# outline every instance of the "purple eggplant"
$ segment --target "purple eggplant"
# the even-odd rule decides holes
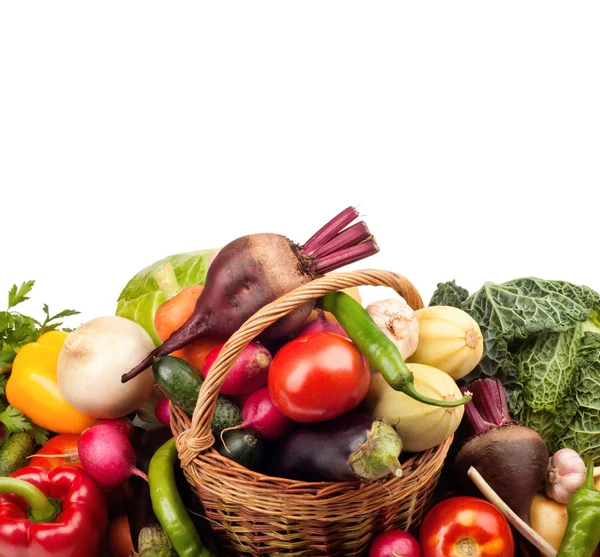
[[[292,479],[307,481],[348,481],[380,479],[391,474],[401,477],[401,467],[399,457],[402,447],[402,443],[394,428],[382,420],[376,420],[367,415],[358,413],[344,415],[336,419],[300,427],[279,442],[277,448],[271,456],[271,464],[276,475]]]

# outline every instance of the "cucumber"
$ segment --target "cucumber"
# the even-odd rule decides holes
[[[9,437],[0,450],[0,477],[8,477],[21,468],[27,466],[28,462],[27,457],[33,454],[36,447],[36,443],[32,436],[27,433],[14,433]]]
[[[167,398],[191,417],[195,408],[200,388],[204,380],[200,373],[192,366],[180,358],[173,356],[164,356],[155,359],[152,367],[156,382],[160,390]],[[229,399],[219,395],[216,405],[211,427],[214,435],[218,437],[223,429],[237,426],[242,423],[242,416],[240,408]]]
[[[252,470],[256,470],[260,465],[262,461],[264,450],[264,444],[261,437],[252,428],[242,428],[224,432],[222,436],[223,441],[218,443],[216,448],[219,453],[243,466]]]

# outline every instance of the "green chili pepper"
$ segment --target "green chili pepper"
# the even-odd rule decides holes
[[[376,324],[361,304],[344,292],[333,292],[325,295],[322,299],[323,308],[333,314],[342,327],[360,351],[368,360],[372,368],[380,372],[390,386],[416,400],[426,404],[442,407],[456,407],[471,401],[471,396],[466,396],[454,401],[432,399],[419,393],[414,386],[414,375],[404,361],[397,347]]]
[[[167,535],[179,557],[212,557],[212,553],[205,548],[177,490],[174,470],[174,466],[177,456],[177,452],[174,438],[170,439],[156,451],[150,462],[148,474],[149,487],[153,510],[161,526]]]
[[[590,458],[586,458],[587,468],[586,482],[574,492],[567,506],[568,518],[567,527],[556,557],[590,557],[600,542],[600,491],[594,487],[594,461]]]

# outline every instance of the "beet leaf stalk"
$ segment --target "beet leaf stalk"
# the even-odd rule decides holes
[[[203,337],[227,339],[250,317],[262,307],[294,289],[313,280],[319,276],[377,253],[379,248],[364,221],[347,228],[358,216],[358,211],[353,207],[348,207],[315,233],[304,245],[298,245],[281,235],[270,233],[253,234],[238,238],[222,248],[210,265],[203,290],[189,319],[162,344],[147,355],[138,365],[122,376],[123,383],[132,379],[151,365],[155,358],[167,355]],[[262,334],[260,339],[273,339],[289,336],[300,328],[316,304],[312,301],[304,304],[269,327]]]
[[[475,468],[498,495],[525,523],[530,524],[530,509],[534,496],[541,488],[548,468],[549,454],[547,445],[538,433],[513,421],[510,415],[504,389],[500,381],[492,377],[475,381],[469,387],[473,399],[465,405],[465,418],[473,434],[460,449],[455,462],[455,469],[460,480],[468,486],[468,471],[471,467]]]

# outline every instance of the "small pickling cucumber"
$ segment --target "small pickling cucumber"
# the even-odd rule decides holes
[[[255,470],[260,466],[263,457],[264,447],[262,438],[251,428],[243,428],[223,432],[222,441],[217,443],[215,447],[219,453],[228,458],[251,470]]]
[[[28,462],[27,457],[33,454],[36,446],[36,443],[32,436],[27,433],[14,433],[9,437],[0,450],[0,477],[8,477],[21,468],[27,466]]]
[[[177,357],[168,355],[155,359],[152,368],[157,385],[166,397],[185,412],[188,416],[192,416],[197,401],[200,388],[204,380],[200,373],[188,363]],[[214,435],[218,436],[223,429],[236,426],[242,424],[242,416],[240,408],[230,400],[220,395],[217,400],[211,426]]]

